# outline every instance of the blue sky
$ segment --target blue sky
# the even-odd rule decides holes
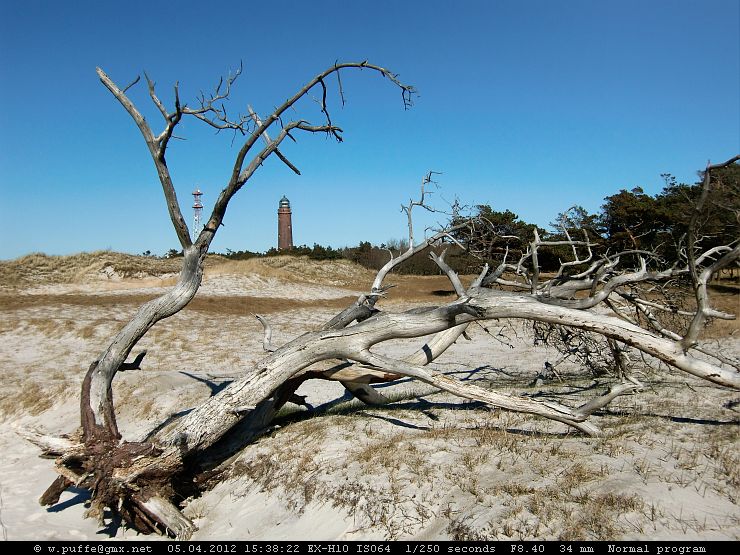
[[[0,258],[14,258],[33,251],[61,254],[102,249],[161,253],[178,245],[149,155],[135,125],[97,78],[94,67],[100,66],[122,86],[146,69],[166,102],[172,102],[172,85],[179,80],[182,99],[192,104],[198,91],[212,89],[221,74],[245,63],[228,110],[234,114],[250,104],[264,115],[334,60],[368,60],[393,70],[420,90],[413,109],[404,112],[398,91],[369,71],[342,75],[347,102],[343,109],[330,90],[334,119],[345,131],[342,145],[320,136],[304,136],[282,149],[304,174],[298,177],[276,160],[270,160],[233,200],[212,250],[265,250],[275,244],[277,203],[284,193],[292,202],[296,244],[352,245],[366,239],[378,244],[406,233],[399,205],[417,193],[420,180],[429,169],[442,172],[434,199],[440,207],[457,197],[466,204],[487,204],[518,213],[523,219],[544,225],[575,203],[595,212],[606,195],[639,185],[652,194],[662,188],[661,172],[691,183],[708,159],[720,162],[740,152],[740,4],[737,0],[669,1],[325,1],[153,2],[48,2],[0,0],[0,207],[5,226]],[[168,160],[186,216],[190,221],[193,187],[203,190],[206,212],[226,182],[237,147],[228,135],[215,135],[192,120],[177,131],[188,140],[172,143]],[[141,83],[130,95],[158,131],[161,125]],[[300,117],[320,122],[317,106],[311,100],[298,106]],[[435,223],[434,215],[418,219],[420,228]]]

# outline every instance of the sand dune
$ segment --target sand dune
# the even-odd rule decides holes
[[[636,359],[648,389],[638,395],[621,398],[597,417],[606,434],[603,438],[584,438],[553,422],[483,408],[408,380],[378,387],[395,402],[384,408],[368,408],[348,398],[338,383],[308,381],[300,390],[314,409],[290,406],[279,416],[276,429],[247,447],[230,464],[223,482],[197,499],[184,500],[184,511],[199,527],[194,539],[740,539],[740,471],[738,394]],[[37,450],[15,434],[19,428],[36,427],[50,433],[69,433],[77,428],[79,387],[86,368],[143,300],[162,291],[174,280],[175,263],[104,253],[64,258],[34,256],[1,264],[0,368],[6,381],[0,399],[0,532],[4,539],[116,540],[143,539],[133,531],[83,518],[85,494],[68,490],[59,505],[47,511],[36,500],[54,477],[53,462],[39,458]],[[371,283],[371,273],[348,263],[320,263],[280,256],[272,259],[209,263],[203,285],[192,307],[157,325],[138,346],[149,351],[142,371],[121,373],[113,386],[124,438],[139,440],[165,420],[197,404],[262,357],[260,326],[250,313],[255,308],[269,313],[278,345],[322,324]],[[546,362],[557,360],[557,352],[534,345],[530,328],[502,324],[485,332],[479,325],[470,327],[471,341],[460,340],[435,366],[439,371],[480,385],[575,405],[608,387],[608,379],[594,377],[567,363],[558,367],[569,383],[534,381]],[[401,278],[383,306],[395,310],[445,300],[449,287],[442,278]],[[740,333],[725,329],[718,341],[727,352],[740,354]],[[405,340],[382,346],[388,353],[401,354],[417,348],[420,340]]]

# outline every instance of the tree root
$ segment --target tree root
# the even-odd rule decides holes
[[[150,443],[106,442],[96,442],[83,446],[67,440],[46,436],[35,431],[22,434],[47,454],[52,450],[57,454],[57,477],[38,500],[42,506],[52,506],[59,502],[61,494],[71,486],[83,487],[91,492],[91,501],[85,515],[102,523],[107,510],[141,533],[159,533],[183,540],[189,539],[197,528],[194,523],[184,516],[177,507],[168,500],[174,496],[175,491],[171,484],[179,474],[173,471],[173,464],[158,460],[162,452]],[[58,448],[62,445],[68,446],[64,452]]]

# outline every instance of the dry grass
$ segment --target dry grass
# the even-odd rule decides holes
[[[288,484],[292,485],[290,495],[287,496],[288,505],[294,510],[300,512],[311,502],[316,491],[316,485],[311,476],[320,469],[320,464],[315,459],[315,446],[321,443],[327,434],[327,429],[318,419],[301,422],[287,429],[279,440],[288,442],[283,449],[261,449],[254,458],[247,460],[240,458],[231,468],[231,477],[247,477],[259,484],[264,491],[272,491]]]
[[[154,277],[178,272],[182,262],[177,259],[162,259],[132,255],[108,251],[91,252],[65,256],[51,256],[40,253],[35,253],[10,261],[0,261],[0,282],[5,287],[18,287],[54,283],[76,283],[105,276],[105,272],[124,278]]]
[[[224,315],[243,315],[253,313],[268,313],[314,307],[326,307],[341,310],[355,301],[355,297],[347,297],[336,299],[319,299],[311,301],[304,301],[281,298],[238,296],[215,296],[211,297],[195,297],[183,311],[196,311]],[[156,297],[156,295],[126,294],[106,295],[64,294],[38,294],[22,295],[0,294],[0,309],[7,311],[35,307],[60,307],[64,305],[76,307],[102,307],[139,306]]]
[[[109,251],[98,251],[64,256],[51,256],[36,252],[11,261],[0,261],[0,283],[5,287],[19,287],[35,285],[81,283],[103,279],[138,279],[164,276],[179,273],[182,263],[182,258],[167,259],[134,255]],[[374,273],[358,265],[345,260],[331,261],[314,261],[304,257],[283,256],[251,259],[240,261],[231,261],[217,255],[209,255],[206,260],[205,269],[207,275],[255,275],[268,278],[272,277],[296,282],[353,287],[360,283],[371,283]]]
[[[714,309],[735,315],[740,318],[740,287],[734,286],[722,285],[718,285],[710,286],[711,305]],[[733,320],[726,320],[714,319],[708,325],[704,333],[704,337],[716,339],[740,334],[740,319],[737,318]]]
[[[205,273],[210,276],[221,275],[238,275],[259,276],[265,278],[276,278],[291,282],[316,284],[343,287],[356,287],[360,284],[371,285],[375,273],[361,266],[346,260],[320,261],[311,260],[307,257],[281,256],[274,257],[255,258],[239,261],[223,261],[215,265]]]
[[[459,540],[607,540],[657,537],[708,537],[717,532],[732,537],[740,515],[737,511],[713,520],[678,500],[698,495],[711,507],[715,498],[737,503],[739,426],[699,418],[716,416],[699,403],[686,402],[696,394],[684,386],[671,392],[671,384],[652,383],[650,398],[626,398],[614,413],[602,416],[607,435],[602,438],[522,432],[533,419],[459,405],[459,409],[436,408],[423,414],[403,408],[361,409],[353,405],[334,409],[334,414],[293,421],[244,451],[236,466],[241,481],[245,476],[285,500],[287,507],[304,512],[311,503],[329,503],[348,512],[357,529],[387,539],[417,537],[427,526],[442,527],[445,538]],[[677,415],[690,421],[686,425],[669,421]],[[728,417],[715,398],[717,416]],[[251,486],[241,483],[247,493]]]
[[[0,397],[0,419],[7,421],[24,415],[38,416],[58,405],[65,403],[78,389],[72,384],[56,379],[51,379],[41,383],[28,380],[21,381],[17,380],[6,380],[3,393]]]

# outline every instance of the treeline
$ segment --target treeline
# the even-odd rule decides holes
[[[265,252],[258,252],[246,250],[236,250],[227,249],[225,253],[212,253],[230,260],[243,260],[279,256],[286,256],[307,257],[312,260],[322,261],[344,259],[361,265],[370,269],[379,270],[389,259],[391,255],[398,256],[409,248],[407,241],[391,240],[387,244],[375,245],[365,241],[354,247],[336,248],[315,244],[311,247],[305,245],[295,246],[289,251],[272,248]],[[438,273],[439,269],[434,262],[422,253],[420,256],[414,257],[401,266],[399,271],[403,273],[422,275],[432,275]],[[429,248],[439,254],[444,250],[448,249],[447,261],[452,263],[454,269],[459,270],[465,267],[460,261],[464,260],[468,263],[481,265],[478,260],[470,256],[457,246],[446,245]],[[181,250],[170,249],[162,258],[177,258],[183,255]],[[145,251],[142,256],[153,256],[150,251]]]
[[[226,258],[234,260],[244,260],[252,258],[279,256],[305,256],[312,260],[322,261],[344,259],[374,270],[379,270],[389,259],[391,255],[398,256],[409,248],[406,241],[391,240],[387,244],[373,245],[369,242],[364,241],[353,247],[334,248],[315,244],[311,247],[305,245],[295,246],[289,251],[272,248],[263,253],[248,251],[235,251],[228,249],[226,253],[217,253]],[[422,254],[407,261],[399,270],[403,273],[422,275],[430,275],[438,273],[439,269],[433,261]],[[457,256],[464,256],[462,249],[455,247],[454,250]],[[435,252],[440,253],[445,247],[434,247]]]
[[[606,197],[600,211],[592,214],[579,205],[558,215],[547,230],[522,220],[512,211],[497,211],[486,205],[476,206],[474,224],[456,233],[456,238],[466,245],[467,249],[489,264],[498,265],[505,254],[509,263],[516,264],[529,247],[536,231],[542,242],[582,241],[590,246],[578,245],[576,252],[568,245],[544,246],[538,249],[538,264],[541,271],[557,271],[563,262],[573,260],[576,255],[581,259],[587,258],[589,247],[594,258],[619,253],[631,252],[633,256],[643,256],[649,266],[653,262],[685,264],[691,247],[696,252],[702,252],[720,245],[735,245],[740,239],[740,164],[735,165],[713,172],[713,183],[700,211],[695,208],[702,192],[702,181],[690,185],[677,183],[671,174],[662,174],[665,184],[659,193],[653,196],[646,194],[642,188],[624,189],[613,195]],[[692,218],[695,222],[695,236],[690,246],[689,228]],[[573,266],[571,273],[583,270]],[[461,217],[452,223],[461,223]]]
[[[697,232],[695,247],[704,250],[720,245],[734,244],[740,237],[740,164],[715,172],[711,190],[700,213],[694,209],[702,191],[701,181],[692,185],[678,183],[672,175],[662,174],[666,186],[653,197],[639,187],[607,196],[599,212],[591,214],[580,205],[558,215],[547,229],[525,221],[509,210],[499,211],[488,205],[477,205],[470,216],[452,218],[449,224],[454,225],[470,222],[452,234],[456,242],[432,247],[438,255],[447,248],[446,260],[451,267],[460,273],[477,273],[485,262],[496,267],[506,255],[507,262],[516,265],[530,247],[536,231],[542,242],[580,241],[590,244],[576,246],[576,252],[568,245],[543,246],[538,249],[538,264],[541,271],[557,271],[563,262],[573,260],[575,255],[584,260],[590,249],[594,257],[629,251],[647,256],[648,263],[652,260],[679,262],[686,259],[689,224],[695,218]],[[397,256],[409,248],[405,240],[392,240],[385,244],[375,245],[365,241],[354,247],[336,248],[315,244],[311,247],[303,245],[284,252],[273,248],[263,253],[245,250],[216,253],[228,259],[240,260],[281,255],[304,256],[316,261],[345,259],[375,270],[380,269],[392,256]],[[422,255],[412,258],[397,270],[402,273],[426,275],[439,273],[439,269],[429,257]],[[171,249],[164,257],[182,256],[181,251]]]

